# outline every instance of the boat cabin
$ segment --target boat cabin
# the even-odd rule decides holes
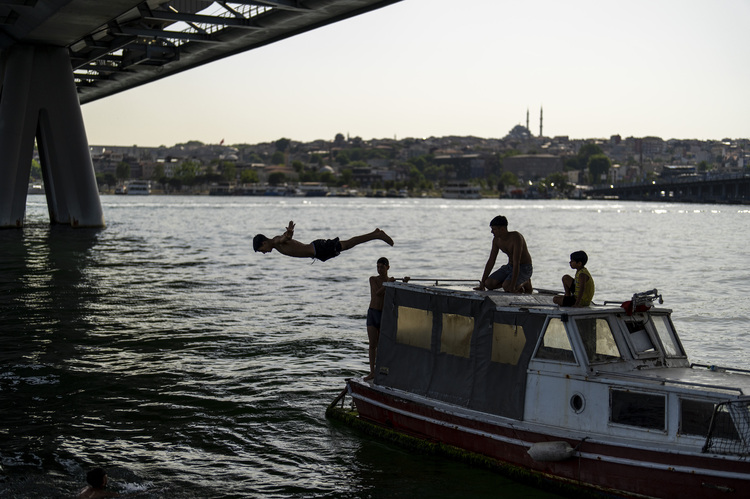
[[[498,292],[479,292],[403,283],[388,283],[373,386],[405,392],[491,418],[504,418],[559,428],[571,434],[606,435],[610,438],[635,439],[656,444],[667,441],[675,445],[726,453],[750,455],[750,414],[749,410],[750,374],[737,370],[691,365],[673,325],[670,310],[654,305],[661,298],[655,290],[634,295],[630,301],[574,309],[554,305],[550,294],[517,295]]]

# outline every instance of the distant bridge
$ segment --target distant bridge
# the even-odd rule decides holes
[[[0,0],[0,72],[2,79],[0,98],[0,227],[22,227],[34,140],[38,143],[51,222],[100,228],[104,222],[80,109],[80,105],[226,57],[262,46],[395,3],[400,0],[170,0]]]
[[[616,184],[609,186],[598,186],[587,193],[593,197],[604,198],[614,198],[622,200],[660,201],[686,202],[750,204],[750,173],[732,173],[730,174],[706,174],[679,176],[670,179],[666,178],[653,181],[629,184]]]

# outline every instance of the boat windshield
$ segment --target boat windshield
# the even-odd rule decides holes
[[[618,348],[608,321],[604,318],[587,317],[575,319],[575,323],[581,338],[585,351],[590,363],[614,362],[622,360],[621,354]]]
[[[667,357],[683,357],[684,354],[673,332],[672,325],[667,315],[653,315],[652,318],[657,334],[664,347],[664,350]]]
[[[551,318],[548,323],[540,344],[535,356],[536,359],[551,360],[566,363],[576,363],[576,359],[563,322],[560,318]]]

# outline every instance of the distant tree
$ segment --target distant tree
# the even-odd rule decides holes
[[[263,163],[263,160],[261,156],[254,152],[251,152],[245,156],[247,161],[251,163]]]
[[[204,146],[204,143],[198,140],[191,140],[184,143],[178,144],[176,144],[176,147],[184,147],[189,149],[194,148],[198,148]]]
[[[323,166],[325,161],[324,162],[324,158],[321,154],[315,153],[314,153],[310,155],[310,163],[315,163],[319,165],[319,166]]]
[[[697,171],[701,172],[705,172],[709,170],[710,170],[710,166],[707,161],[703,160],[698,164]]]
[[[223,179],[231,182],[235,180],[237,175],[237,168],[234,162],[228,161],[224,161],[220,164],[221,168],[221,175]]]
[[[178,188],[183,184],[188,185],[193,184],[198,174],[200,164],[196,161],[190,160],[186,160],[181,163],[175,171],[174,176],[182,182]]]
[[[339,165],[344,166],[348,165],[351,161],[349,154],[345,151],[338,151],[335,157],[336,161]]]
[[[424,170],[427,165],[427,161],[424,156],[418,156],[420,157],[409,158],[408,163],[414,167],[420,172],[424,172]]]
[[[285,164],[285,154],[281,151],[275,151],[271,158],[271,164],[276,165],[280,165]]]
[[[352,185],[354,181],[352,169],[348,168],[343,168],[341,172],[339,180],[340,185]]]
[[[334,174],[332,172],[328,171],[324,171],[319,173],[318,177],[320,182],[321,182],[331,185],[329,184],[333,184],[336,182],[336,178]]]
[[[420,185],[424,183],[426,179],[424,175],[417,166],[411,164],[409,167],[409,171],[408,175],[410,188],[413,189]]]
[[[518,179],[516,175],[512,172],[508,171],[504,171],[501,175],[497,185],[497,189],[502,192],[509,186],[518,186]]]
[[[130,165],[126,162],[122,161],[117,164],[116,169],[116,175],[117,179],[124,180],[129,179],[131,170],[130,169]]]
[[[34,180],[41,180],[42,178],[42,174],[41,167],[40,163],[36,160],[32,159],[31,165],[30,178]]]
[[[544,183],[550,187],[550,188],[564,193],[568,191],[570,187],[567,175],[561,172],[555,172],[546,177]]]
[[[243,169],[239,179],[243,183],[259,183],[259,178],[258,173],[254,170],[250,169]]]
[[[437,181],[443,179],[445,176],[445,168],[443,165],[439,166],[438,165],[430,164],[425,168],[424,173],[425,178],[431,181]]]
[[[300,161],[295,159],[292,163],[292,167],[298,174],[302,172],[304,168],[304,164]]]
[[[299,174],[299,180],[302,182],[315,182],[320,181],[320,176],[318,172],[314,170],[304,169]]]
[[[287,175],[283,172],[272,172],[268,177],[268,181],[270,185],[275,186],[287,182]]]
[[[608,173],[611,166],[611,160],[604,154],[594,154],[589,157],[587,164],[587,168],[589,172],[590,180],[592,184],[602,183],[602,175],[606,176]]]
[[[577,161],[577,165],[575,169],[582,170],[587,169],[590,157],[596,155],[604,155],[604,151],[598,145],[591,143],[587,143],[580,148],[576,156]]]
[[[291,140],[286,138],[281,138],[275,142],[275,147],[277,152],[285,152],[288,150],[291,143]]]
[[[151,176],[152,180],[157,180],[165,176],[165,172],[164,165],[163,163],[158,163],[155,167]]]

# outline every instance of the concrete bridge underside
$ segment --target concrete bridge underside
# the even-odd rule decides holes
[[[104,219],[80,109],[80,105],[229,56],[255,48],[394,3],[400,0],[244,0],[231,1],[175,0],[4,0],[0,5],[0,228],[22,227],[34,140],[38,145],[51,222],[79,227],[104,227]]]

